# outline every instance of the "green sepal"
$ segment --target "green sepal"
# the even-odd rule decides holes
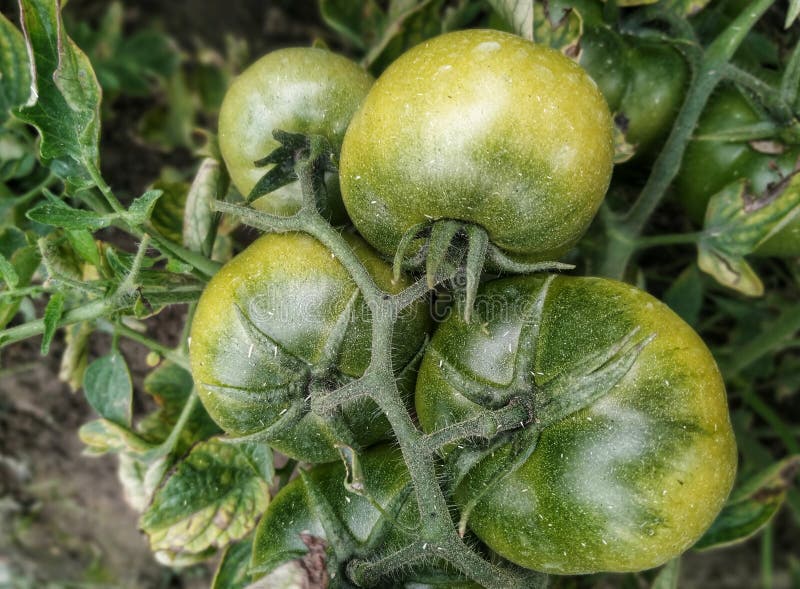
[[[451,276],[453,268],[447,261],[454,238],[462,229],[462,224],[457,221],[444,219],[434,222],[431,229],[431,234],[428,243],[428,249],[426,259],[426,277],[428,286],[431,290],[443,276]]]

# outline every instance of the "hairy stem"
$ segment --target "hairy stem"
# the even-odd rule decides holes
[[[449,444],[470,438],[479,438],[490,439],[501,432],[521,427],[533,419],[533,408],[532,399],[519,398],[515,397],[506,406],[496,410],[480,413],[466,420],[449,426],[425,436],[420,440],[420,447],[429,453],[437,452]]]
[[[356,559],[349,562],[347,568],[347,574],[358,586],[363,587],[375,586],[387,573],[406,567],[428,556],[426,552],[428,545],[411,544],[382,558],[372,561]]]
[[[64,313],[58,323],[58,327],[62,327],[76,323],[93,320],[111,314],[115,306],[108,300],[97,300]],[[0,347],[31,337],[42,334],[44,330],[44,319],[32,321],[0,331]]]
[[[781,124],[788,124],[794,117],[791,104],[783,101],[783,97],[771,86],[756,76],[730,63],[725,66],[725,77],[745,89],[757,96],[759,101],[777,120]]]

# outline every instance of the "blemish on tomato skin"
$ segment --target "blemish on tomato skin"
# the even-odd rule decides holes
[[[474,51],[479,52],[485,53],[489,53],[494,52],[502,48],[499,42],[493,41],[487,41],[481,43],[475,47]]]

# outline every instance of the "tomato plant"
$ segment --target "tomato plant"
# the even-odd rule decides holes
[[[563,55],[510,34],[485,29],[450,33],[418,45],[393,63],[376,82],[349,127],[343,143],[340,168],[343,200],[357,230],[379,251],[394,255],[403,236],[416,225],[440,219],[452,219],[476,224],[485,229],[491,242],[513,255],[541,260],[558,257],[578,240],[597,211],[610,179],[613,152],[611,118],[602,96],[585,72]]]
[[[157,561],[175,569],[219,557],[212,589],[276,586],[531,589],[607,584],[659,588],[679,586],[680,555],[758,538],[762,583],[791,573],[777,551],[796,523],[777,514],[783,505],[800,515],[800,494],[792,488],[800,463],[792,396],[797,394],[800,271],[790,259],[745,260],[757,246],[800,216],[800,176],[795,175],[800,104],[800,36],[797,1],[786,10],[769,0],[709,2],[462,0],[389,2],[320,0],[320,16],[331,29],[303,28],[300,44],[320,35],[314,47],[271,50],[226,87],[245,60],[243,46],[231,39],[224,50],[203,45],[183,52],[157,30],[127,42],[123,4],[111,3],[101,23],[80,25],[80,50],[54,1],[20,0],[21,28],[0,15],[0,349],[38,335],[37,350],[61,352],[60,378],[85,392],[86,409],[97,415],[78,432],[89,454],[119,454],[119,478]],[[102,132],[112,96],[124,107],[147,106],[136,125],[137,146],[167,164],[113,189],[104,175],[130,155],[101,161],[100,137],[118,142],[127,134]],[[34,413],[0,388],[0,431],[22,432],[16,414]],[[21,454],[0,464],[25,493],[61,485],[27,480]],[[690,216],[661,205],[672,189],[705,216],[703,230],[692,231]],[[13,494],[10,530],[34,520]],[[295,9],[283,1],[269,7],[267,30]],[[629,156],[632,142],[640,155],[619,168],[605,202],[614,164]],[[218,134],[190,132],[219,115]],[[0,379],[28,369],[25,363],[0,370]],[[135,61],[151,45],[161,57]],[[127,364],[141,347],[148,356]]]
[[[697,221],[701,221],[710,198],[731,183],[741,178],[748,180],[748,190],[755,199],[765,196],[770,187],[776,185],[785,177],[796,169],[800,156],[800,146],[766,140],[762,142],[724,136],[725,132],[730,132],[768,121],[741,92],[733,88],[721,88],[712,98],[704,111],[695,134],[696,138],[687,148],[680,172],[676,179],[675,190],[678,197],[689,213]],[[800,256],[800,220],[795,220],[760,246],[756,253],[763,255]]]
[[[372,84],[372,78],[358,65],[344,57],[320,48],[289,48],[268,53],[250,66],[235,80],[226,93],[219,115],[219,141],[222,154],[234,184],[246,197],[269,169],[255,164],[280,145],[272,136],[274,130],[324,136],[338,153],[347,125]],[[292,183],[257,200],[259,209],[278,214],[291,214],[299,210],[301,198],[299,185]],[[337,177],[333,175],[327,178],[328,191],[325,210],[336,221],[343,221],[343,213]]]
[[[315,389],[336,388],[362,375],[370,360],[370,315],[358,288],[333,253],[311,237],[300,234],[265,235],[225,265],[208,284],[196,309],[191,338],[192,370],[202,402],[215,421],[230,435],[268,438],[272,446],[290,456],[309,462],[323,462],[337,459],[335,443],[366,446],[388,435],[389,427],[368,398],[345,406],[341,420],[326,422],[307,410],[308,399]],[[428,320],[419,303],[402,315],[394,330],[393,361],[401,378],[413,383],[414,359],[424,341]],[[393,293],[408,285],[406,278],[393,283],[389,269],[361,239],[349,234],[347,240],[376,283]]]

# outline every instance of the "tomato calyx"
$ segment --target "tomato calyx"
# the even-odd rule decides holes
[[[420,270],[424,268],[428,287],[432,290],[437,283],[449,281],[456,287],[464,285],[465,303],[463,309],[465,321],[470,321],[480,280],[485,268],[501,273],[522,274],[573,269],[574,265],[553,261],[531,262],[521,262],[514,259],[490,241],[487,231],[478,225],[454,219],[436,219],[415,225],[406,231],[398,245],[393,264],[394,279],[399,277],[403,269]],[[406,257],[413,244],[420,240],[424,240],[412,257]]]
[[[290,133],[276,128],[273,132],[273,138],[281,144],[266,156],[254,162],[255,167],[272,166],[255,185],[246,198],[246,202],[250,203],[260,197],[298,180],[304,180],[298,170],[298,166],[308,166],[312,168],[313,176],[322,178],[325,172],[336,172],[337,169],[333,161],[333,149],[327,138],[321,135],[306,135],[298,133]],[[316,198],[313,204],[317,206],[325,196],[327,190],[324,181],[317,181],[312,192]],[[303,190],[304,199],[308,191]]]
[[[553,378],[543,381],[534,364],[544,304],[552,276],[526,310],[512,378],[508,386],[494,385],[476,381],[451,364],[433,346],[429,350],[434,364],[438,365],[442,378],[463,397],[476,405],[472,416],[460,423],[433,432],[425,438],[429,445],[434,446],[433,440],[440,440],[454,483],[454,492],[461,507],[459,533],[464,534],[472,512],[490,490],[525,464],[537,447],[541,434],[549,428],[599,401],[613,389],[631,369],[642,351],[654,338],[654,334],[642,335],[637,327],[619,340],[567,367]],[[490,436],[481,435],[481,429],[489,417],[506,414],[518,398],[533,403],[532,417],[527,423],[520,422]],[[489,442],[480,445],[458,442],[455,432],[462,433],[462,440],[481,437],[489,437]]]

